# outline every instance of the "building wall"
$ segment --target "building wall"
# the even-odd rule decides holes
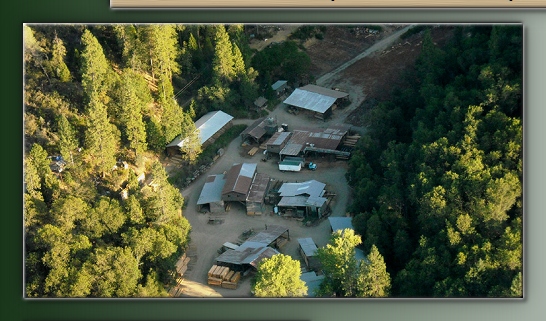
[[[246,198],[247,196],[248,195],[235,192],[230,192],[222,195],[222,200],[225,201],[235,201],[246,202]]]

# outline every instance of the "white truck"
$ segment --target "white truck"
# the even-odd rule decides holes
[[[296,172],[301,170],[303,163],[304,162],[299,161],[285,160],[280,162],[279,163],[279,170],[283,172],[288,171],[292,171]]]

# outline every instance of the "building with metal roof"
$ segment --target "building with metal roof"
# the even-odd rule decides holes
[[[329,217],[328,219],[331,226],[331,231],[333,232],[338,230],[349,229],[353,229],[354,231],[354,228],[352,224],[352,218],[350,217]]]
[[[311,271],[309,272],[301,273],[300,278],[304,282],[307,287],[307,292],[306,296],[309,297],[316,297],[316,294],[320,286],[320,285],[325,277],[324,275],[317,275],[315,271]]]
[[[219,174],[217,175],[209,175],[206,180],[200,195],[198,199],[197,203],[199,210],[203,209],[207,207],[212,212],[220,212],[225,210],[224,203],[222,199],[222,190],[225,184],[224,174]]]
[[[270,183],[270,178],[267,174],[261,173],[256,173],[253,180],[249,191],[247,195],[246,202],[247,215],[262,215],[265,210],[265,196],[268,191]]]
[[[257,165],[256,163],[236,163],[229,169],[225,176],[225,184],[222,190],[222,201],[236,201],[245,202],[251,186],[253,180],[256,173]]]
[[[204,147],[211,143],[223,133],[227,129],[232,126],[233,116],[230,115],[222,111],[214,111],[206,114],[195,122],[196,131],[198,131],[201,145]],[[179,153],[181,148],[187,140],[185,136],[184,138],[181,134],[165,147],[169,154]]]
[[[251,139],[257,143],[262,142],[266,137],[270,137],[277,132],[278,128],[277,120],[273,117],[264,117],[258,119],[240,133],[243,141]]]
[[[349,156],[349,152],[338,150],[339,147],[345,138],[351,127],[348,125],[332,125],[325,129],[295,129],[283,148],[280,150],[279,154],[281,158],[288,156],[304,156],[311,152]]]
[[[276,132],[266,143],[266,149],[268,153],[270,153],[279,154],[281,151],[286,145],[290,138],[292,134],[291,132],[283,131],[281,132]]]
[[[280,199],[277,205],[281,210],[283,212],[288,212],[297,217],[306,216],[312,216],[321,217],[326,211],[328,199],[324,197],[326,184],[311,179],[310,181],[298,183],[283,183],[278,192],[279,192]]]
[[[278,92],[284,90],[286,88],[287,82],[286,80],[278,80],[273,84],[272,83],[271,87],[274,91]]]
[[[313,112],[323,118],[327,117],[331,113],[333,105],[340,99],[345,99],[348,95],[348,93],[329,89],[314,85],[306,85],[306,86],[295,89],[290,96],[283,101],[287,105],[307,110]]]
[[[280,196],[283,197],[287,196],[290,197],[297,196],[320,197],[324,196],[324,189],[327,184],[314,180],[308,180],[310,181],[295,183],[283,183],[279,190]]]
[[[257,268],[258,264],[265,258],[270,258],[274,255],[280,253],[274,248],[280,248],[289,238],[289,231],[286,227],[275,225],[268,225],[266,230],[263,230],[248,239],[236,249],[229,249],[216,258],[217,264],[227,266],[236,271],[243,271],[247,270],[251,267]]]

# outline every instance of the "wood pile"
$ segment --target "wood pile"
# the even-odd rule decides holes
[[[187,270],[189,261],[190,261],[190,257],[187,257],[186,253],[184,253],[180,258],[175,265],[177,274],[178,277],[182,277]]]
[[[239,281],[241,277],[241,273],[229,269],[228,267],[216,265],[213,265],[208,272],[208,285],[217,286],[230,289],[236,289]]]
[[[358,141],[361,137],[360,135],[355,135],[351,136],[347,136],[344,142],[343,143],[344,146],[353,147],[355,147]]]
[[[259,149],[258,147],[253,147],[248,153],[248,155],[253,156],[254,156]]]

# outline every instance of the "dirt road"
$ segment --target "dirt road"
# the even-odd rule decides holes
[[[224,173],[235,163],[248,162],[256,163],[258,172],[265,173],[274,179],[293,182],[315,179],[327,184],[326,190],[336,193],[336,197],[331,205],[332,211],[331,216],[346,216],[346,208],[351,200],[351,191],[345,179],[348,163],[344,161],[329,162],[320,158],[310,160],[318,164],[317,171],[302,170],[296,173],[281,173],[275,160],[261,162],[261,153],[250,156],[243,151],[241,138],[237,137],[225,150],[225,154],[205,173],[181,192],[185,200],[184,216],[188,219],[192,227],[190,235],[191,243],[187,255],[191,258],[182,287],[182,296],[195,297],[250,297],[250,276],[243,278],[236,290],[207,286],[207,273],[218,255],[218,251],[224,242],[237,243],[242,232],[251,228],[257,232],[264,229],[266,225],[281,225],[289,228],[290,240],[281,252],[301,260],[298,250],[297,237],[311,237],[319,247],[327,244],[330,236],[330,227],[327,220],[323,220],[317,226],[308,227],[296,220],[289,220],[275,215],[247,216],[244,207],[235,203],[227,213],[198,213],[196,203],[207,175]],[[327,128],[331,124],[343,123],[348,115],[361,104],[365,97],[362,84],[352,82],[346,79],[342,81],[338,78],[345,69],[361,59],[387,47],[411,26],[408,26],[395,32],[335,69],[325,74],[317,80],[317,84],[326,87],[340,87],[350,93],[351,105],[342,109],[336,109],[332,116],[325,121],[301,113],[298,117],[288,113],[282,102],[268,115],[277,119],[278,124],[287,123],[290,129],[301,127]],[[222,220],[222,224],[207,224],[211,216]],[[237,119],[236,124],[251,124],[254,120],[246,119]],[[363,134],[366,128],[352,128]]]
[[[370,55],[378,51],[384,50],[388,46],[392,44],[395,41],[404,33],[412,27],[412,25],[408,25],[385,38],[379,41],[369,48],[350,60],[344,63],[332,71],[325,74],[316,80],[316,84],[320,86],[327,87],[331,87],[336,84],[337,79],[337,75],[353,64],[361,59]]]

